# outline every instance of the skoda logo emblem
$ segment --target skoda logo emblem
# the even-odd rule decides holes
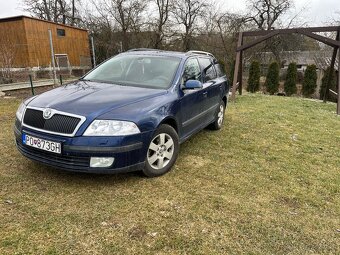
[[[47,108],[43,110],[43,115],[44,119],[50,119],[52,116],[52,110],[49,108]]]

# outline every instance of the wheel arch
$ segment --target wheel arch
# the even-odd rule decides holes
[[[174,128],[177,134],[179,133],[178,126],[178,124],[175,118],[171,117],[167,117],[163,119],[158,126],[158,127],[163,124],[169,125],[170,126]]]
[[[222,101],[224,102],[225,108],[227,105],[227,96],[224,96],[222,99]]]

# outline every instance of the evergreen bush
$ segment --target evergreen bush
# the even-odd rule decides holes
[[[317,77],[316,66],[314,65],[308,65],[306,69],[302,86],[302,93],[305,97],[309,97],[315,93],[315,90],[317,86]]]
[[[272,95],[278,91],[279,85],[279,70],[280,70],[279,66],[277,62],[274,62],[269,66],[265,84],[267,91],[268,92]]]
[[[260,86],[260,77],[261,73],[260,68],[260,63],[256,61],[253,61],[251,64],[249,72],[248,84],[247,89],[248,92],[254,93],[258,91]]]
[[[297,83],[297,67],[296,63],[290,63],[288,67],[286,78],[284,85],[284,89],[287,96],[291,96],[292,94],[296,94],[297,92],[296,81]]]

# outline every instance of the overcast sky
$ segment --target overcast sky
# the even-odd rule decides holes
[[[306,9],[303,13],[302,17],[300,17],[300,21],[307,21],[311,25],[316,26],[320,26],[329,24],[333,19],[337,17],[337,20],[340,20],[340,7],[339,0],[295,0],[295,10],[291,10],[291,16],[298,12],[303,8],[306,7]],[[22,0],[0,0],[0,18],[5,17],[17,15],[26,14],[21,10]],[[224,9],[233,12],[245,12],[247,8],[246,7],[246,0],[215,0],[220,3],[222,9]]]

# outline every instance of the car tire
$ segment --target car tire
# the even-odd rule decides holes
[[[215,114],[215,121],[211,124],[210,124],[209,128],[213,130],[220,130],[222,127],[224,122],[225,114],[226,105],[223,100],[221,100]]]
[[[145,164],[143,172],[147,177],[155,177],[160,176],[170,171],[176,160],[178,156],[179,150],[179,140],[178,135],[174,128],[168,125],[162,124],[157,130],[153,136],[147,150],[146,155]]]

